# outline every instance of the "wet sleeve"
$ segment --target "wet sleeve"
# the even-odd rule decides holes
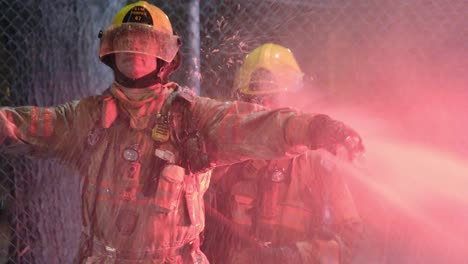
[[[358,214],[352,197],[346,185],[342,179],[338,181],[335,186],[338,190],[332,199],[332,214],[336,215],[336,216],[333,222],[334,228],[332,229],[336,230],[338,241],[340,245],[340,255],[343,263],[351,263],[355,255],[358,246],[362,239],[363,231],[363,227],[361,219]]]
[[[357,246],[362,239],[362,222],[357,210],[353,197],[346,182],[347,172],[347,168],[339,168],[339,164],[334,165],[332,159],[328,159],[325,157],[331,157],[330,153],[322,153],[322,156],[326,158],[322,159],[322,167],[324,171],[321,175],[323,184],[322,187],[325,191],[325,206],[329,207],[332,233],[334,234],[334,237],[339,246],[341,263],[351,263],[356,251]],[[323,161],[330,162],[327,164],[323,162]]]
[[[306,145],[310,143],[309,134],[309,127],[314,115],[310,114],[302,114],[290,108],[284,108],[272,110],[267,110],[261,106],[237,101],[233,102],[220,102],[206,98],[197,97],[192,107],[193,117],[196,124],[203,136],[207,147],[207,151],[211,160],[219,165],[232,163],[249,159],[274,159],[284,156],[287,150],[294,146],[303,144]]]
[[[84,108],[87,103],[79,101],[75,101],[54,107],[23,106],[19,107],[4,107],[0,108],[0,151],[6,153],[16,155],[27,155],[37,157],[56,157],[66,153],[70,153],[73,146],[78,144],[77,139],[80,133],[78,120],[77,116],[80,108]]]
[[[306,186],[307,191],[303,196],[307,203],[312,206],[311,211],[320,212],[317,216],[317,222],[312,225],[317,228],[313,239],[306,241],[300,241],[296,244],[305,263],[329,263],[326,259],[334,259],[331,263],[338,263],[342,264],[351,263],[356,251],[356,247],[361,239],[362,229],[361,220],[354,203],[354,200],[348,187],[345,180],[346,174],[345,169],[337,167],[341,164],[336,162],[336,158],[329,153],[323,150],[318,150],[314,151],[308,151],[302,155],[295,158],[295,167],[294,174],[298,177],[299,185]]]

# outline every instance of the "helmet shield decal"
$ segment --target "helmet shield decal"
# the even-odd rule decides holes
[[[175,35],[169,34],[156,30],[150,25],[138,23],[124,23],[120,25],[113,25],[104,31],[101,38],[100,51],[100,58],[109,54],[122,53],[136,53],[148,55],[161,59],[167,62],[171,62],[174,58],[179,48],[179,38]]]
[[[152,17],[150,13],[145,7],[141,6],[135,6],[127,12],[127,13],[124,17],[122,23],[140,23],[144,24],[153,25],[153,21]]]

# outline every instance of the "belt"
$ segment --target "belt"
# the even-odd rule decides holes
[[[124,250],[113,248],[102,243],[100,241],[94,240],[91,251],[91,255],[104,255],[114,259],[133,260],[156,259],[164,259],[170,257],[186,255],[190,254],[194,250],[198,249],[199,245],[198,239],[194,239],[196,240],[190,242],[183,245],[152,250]]]

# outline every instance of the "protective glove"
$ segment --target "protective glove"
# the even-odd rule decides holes
[[[356,131],[339,121],[331,119],[329,116],[321,114],[315,116],[312,120],[309,126],[309,130],[312,135],[312,143],[311,147],[314,149],[323,148],[335,155],[337,154],[337,149],[341,146],[347,150],[349,160],[353,160],[358,156],[363,153],[365,149],[360,136]]]

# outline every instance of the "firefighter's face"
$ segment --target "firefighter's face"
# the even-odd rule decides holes
[[[115,53],[115,60],[117,68],[127,77],[134,79],[136,79],[144,76],[155,70],[157,67],[157,61],[155,57],[149,55],[134,53]]]

